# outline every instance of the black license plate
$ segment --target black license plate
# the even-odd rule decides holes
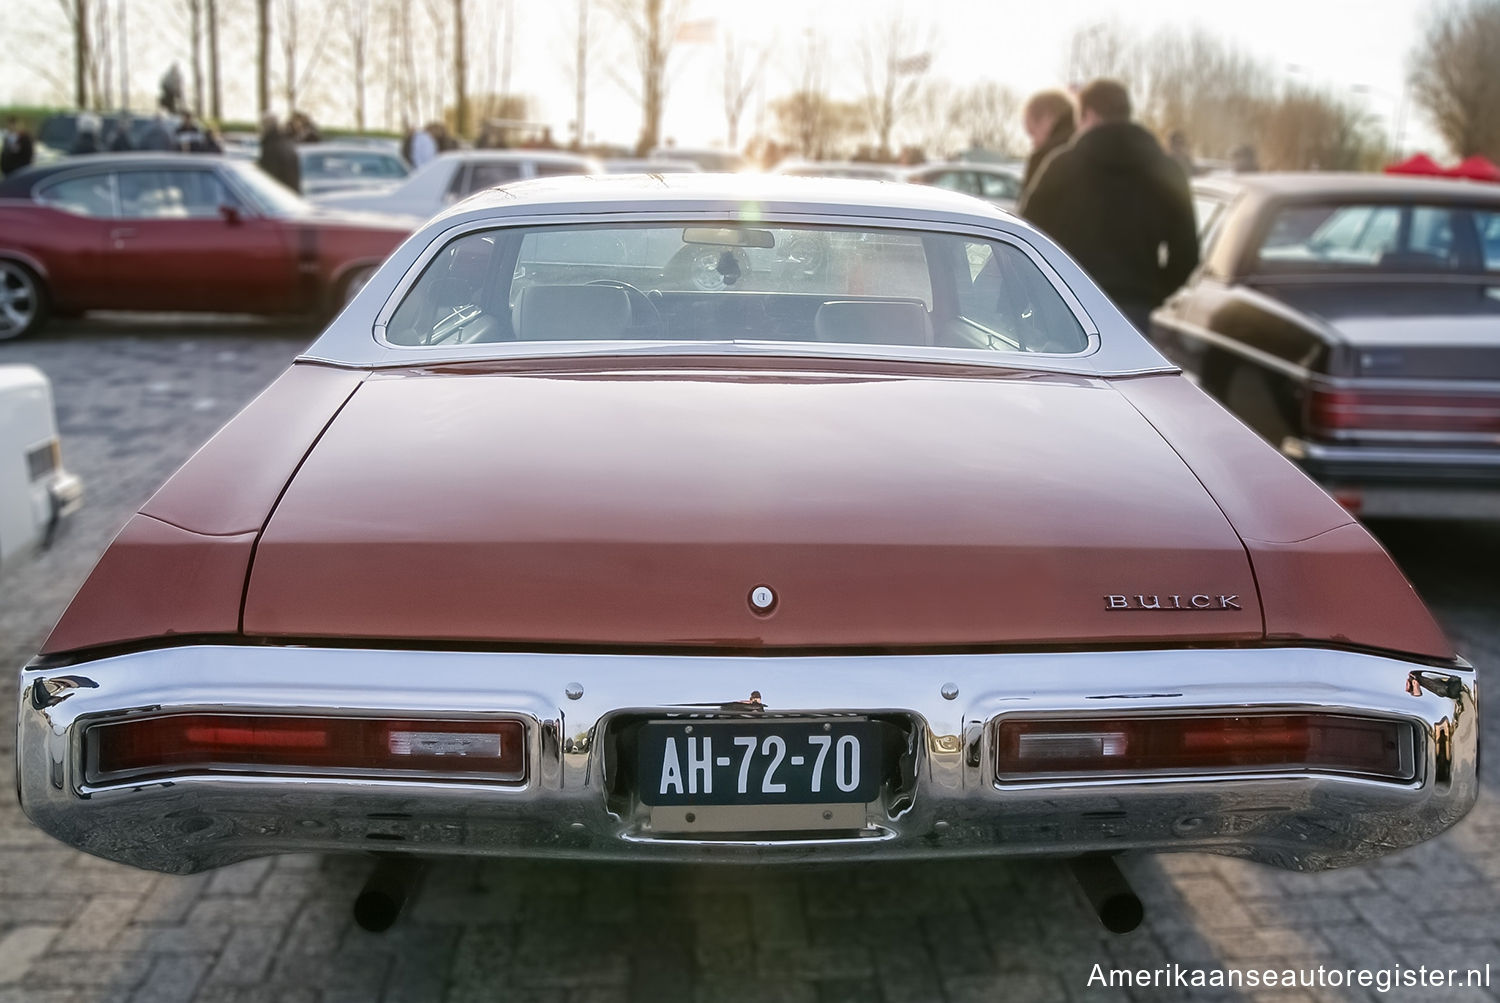
[[[640,800],[649,806],[866,803],[877,798],[882,782],[881,725],[868,720],[835,718],[819,720],[749,720],[649,722],[639,731],[637,784]]]

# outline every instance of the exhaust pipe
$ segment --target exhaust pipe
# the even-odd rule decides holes
[[[394,924],[419,884],[425,865],[420,859],[403,855],[387,855],[380,857],[353,904],[353,919],[362,929],[377,933],[386,931]]]
[[[1110,932],[1120,934],[1127,933],[1137,928],[1144,919],[1143,905],[1110,855],[1091,855],[1069,859],[1068,863],[1074,877],[1096,912],[1101,923]]]

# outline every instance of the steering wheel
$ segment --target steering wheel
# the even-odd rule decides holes
[[[666,338],[666,326],[658,308],[648,295],[635,286],[625,281],[612,279],[595,279],[586,284],[605,286],[620,289],[626,293],[631,309],[631,329],[647,328],[648,334],[637,333],[636,337],[662,339]]]

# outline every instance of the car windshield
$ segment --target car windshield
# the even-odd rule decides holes
[[[272,178],[252,162],[226,161],[226,166],[234,173],[236,178],[247,191],[257,210],[269,216],[287,216],[304,214],[310,211],[308,204],[299,196]]]
[[[1488,230],[1496,213],[1464,206],[1387,203],[1379,204],[1303,205],[1283,207],[1273,218],[1257,252],[1261,271],[1283,273],[1313,270],[1362,271],[1390,273],[1429,272],[1474,272],[1498,267],[1489,247]]]
[[[697,223],[688,225],[557,227],[500,229],[462,235],[445,246],[406,295],[385,328],[390,344],[413,347],[493,342],[656,341],[733,341],[829,343],[972,349],[1007,352],[1077,353],[1087,348],[1087,335],[1059,291],[1025,251],[1006,242],[949,234],[837,227]]]

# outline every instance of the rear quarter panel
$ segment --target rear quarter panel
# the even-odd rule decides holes
[[[297,363],[284,373],[181,467],[127,524],[102,557],[42,647],[44,656],[172,635],[232,634],[239,632],[242,601],[255,541],[282,491],[312,445],[364,377],[365,373]]]
[[[1367,531],[1292,463],[1249,432],[1245,426],[1184,379],[1173,375],[1114,380],[1114,385],[1179,453],[1235,527],[1249,555],[1262,604],[1267,642],[1320,643],[1391,651],[1437,660],[1453,659],[1453,647],[1393,560]]]

